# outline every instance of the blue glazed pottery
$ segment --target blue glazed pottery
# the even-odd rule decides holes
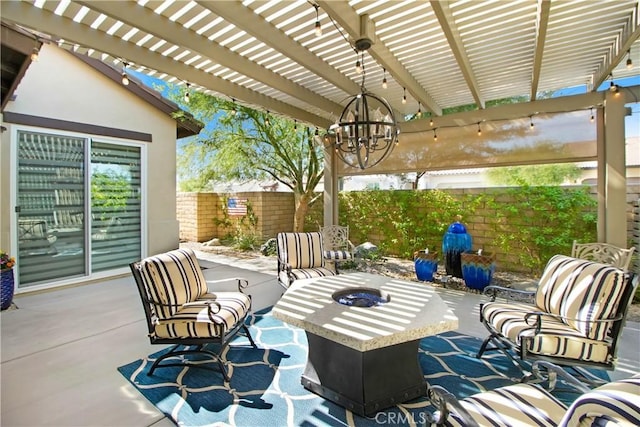
[[[423,251],[419,251],[414,253],[414,265],[416,273],[417,279],[421,281],[433,281],[433,274],[437,271],[438,261],[437,256],[437,252],[433,252],[431,253]]]
[[[442,249],[445,256],[445,265],[446,273],[455,277],[462,278],[462,273],[460,257],[463,252],[469,252],[472,248],[472,240],[471,235],[468,234],[465,226],[461,222],[457,221],[449,226],[443,237]]]
[[[466,287],[478,290],[482,290],[491,283],[492,277],[496,267],[494,257],[490,254],[463,253],[461,256],[461,265],[463,277]]]

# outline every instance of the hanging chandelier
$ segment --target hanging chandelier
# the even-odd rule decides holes
[[[367,39],[361,39],[356,42],[357,52],[361,52],[362,58],[358,63],[362,69],[362,80],[360,92],[349,99],[337,122],[329,128],[330,132],[334,134],[334,143],[335,149],[340,159],[349,166],[363,170],[375,166],[388,157],[397,143],[399,131],[393,110],[385,99],[366,90],[365,83],[366,70],[364,66],[364,57],[362,53],[371,46],[371,41]]]

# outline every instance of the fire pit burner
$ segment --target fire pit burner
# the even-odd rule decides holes
[[[358,287],[353,287],[340,290],[333,293],[332,296],[333,300],[342,305],[360,307],[372,307],[381,305],[390,301],[390,296],[387,294],[377,289]]]

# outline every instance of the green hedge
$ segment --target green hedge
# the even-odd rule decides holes
[[[383,254],[411,259],[415,250],[427,248],[440,252],[443,235],[450,223],[460,216],[475,241],[479,241],[484,249],[496,253],[497,261],[502,270],[525,271],[534,274],[539,274],[550,257],[558,253],[569,253],[574,239],[581,241],[596,241],[597,202],[589,193],[588,188],[544,187],[519,187],[468,191],[444,190],[373,190],[354,192],[340,192],[339,197],[339,224],[350,226],[350,237],[354,243],[369,241],[377,244]],[[323,223],[322,201],[318,200],[310,212],[305,221],[307,230],[317,230],[318,225]]]

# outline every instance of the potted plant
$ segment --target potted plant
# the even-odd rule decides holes
[[[414,265],[416,273],[418,280],[423,281],[433,281],[433,274],[437,271],[438,259],[438,253],[435,251],[430,252],[428,248],[421,251],[414,252]]]
[[[11,257],[6,251],[0,251],[0,300],[1,310],[7,310],[11,305],[14,293],[14,279],[13,268],[15,265],[15,258]]]

